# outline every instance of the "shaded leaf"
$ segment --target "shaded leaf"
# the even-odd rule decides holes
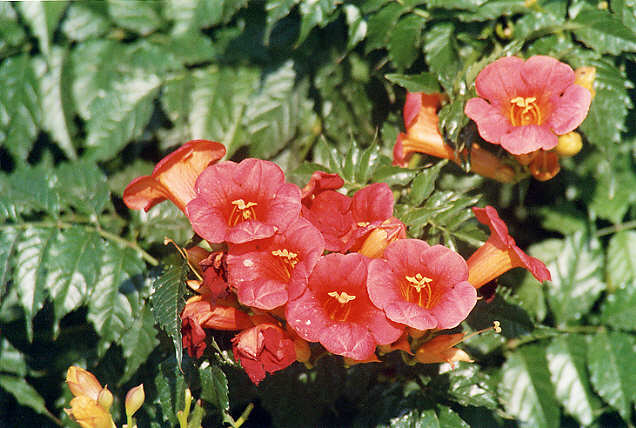
[[[13,374],[23,378],[27,373],[27,366],[25,360],[25,355],[13,346],[7,339],[4,338],[0,340],[0,372]]]
[[[367,36],[367,22],[362,15],[359,8],[351,4],[346,4],[343,8],[347,24],[348,32],[347,50],[351,50]]]
[[[430,196],[435,188],[435,183],[442,167],[448,163],[444,160],[437,163],[433,166],[429,168],[422,169],[418,175],[414,179],[410,187],[409,198],[410,203],[414,206],[419,206],[426,199]]]
[[[602,314],[602,322],[619,330],[636,331],[636,278],[630,282],[624,282],[625,287],[617,290],[608,296],[603,305],[601,310]]]
[[[456,413],[450,408],[442,405],[438,405],[437,409],[440,428],[469,428],[469,425]]]
[[[184,409],[185,399],[185,392],[186,384],[184,376],[180,370],[174,359],[170,359],[164,361],[159,364],[159,369],[154,380],[157,389],[159,401],[164,419],[169,421],[172,426],[177,426],[178,422],[176,417],[177,411]]]
[[[499,387],[499,391],[506,411],[528,425],[538,428],[548,428],[554,426],[554,422],[560,420],[560,412],[553,391],[546,359],[545,352],[541,346],[525,346],[510,355],[502,368],[502,379]]]
[[[572,234],[576,232],[585,230],[587,223],[586,215],[575,207],[574,204],[558,204],[560,205],[548,206],[544,206],[539,208],[538,212],[542,219],[541,224],[543,228],[558,232],[564,235]]]
[[[29,341],[33,341],[33,332],[32,319],[41,308],[48,293],[47,274],[50,261],[50,250],[57,237],[57,228],[30,228],[25,230],[16,248],[14,281],[19,284],[17,288],[21,305],[25,312],[27,336]]]
[[[168,335],[172,340],[175,347],[176,359],[178,366],[181,367],[182,353],[181,320],[180,315],[185,303],[183,298],[184,292],[184,283],[187,270],[187,265],[184,261],[177,265],[172,265],[165,268],[161,276],[153,282],[153,290],[150,301],[152,305],[154,318],[159,325]]]
[[[122,347],[123,355],[126,360],[126,368],[119,382],[120,384],[125,382],[132,376],[142,363],[146,362],[149,356],[159,343],[156,337],[157,332],[154,325],[155,321],[151,309],[149,305],[145,305],[142,311],[132,322],[129,328],[121,338],[119,342]]]
[[[449,389],[449,393],[452,398],[463,406],[468,406],[485,407],[489,409],[494,409],[498,407],[496,392],[496,381],[489,375],[480,370],[479,366],[466,363],[458,363],[456,368],[447,371],[450,383]]]
[[[430,28],[426,33],[424,49],[426,53],[426,59],[432,72],[437,73],[439,81],[446,90],[451,92],[455,78],[461,68],[461,63],[457,54],[455,36],[455,26],[451,23],[440,23]]]
[[[619,18],[607,11],[586,9],[582,11],[574,18],[573,23],[581,25],[580,29],[575,29],[574,33],[578,39],[593,49],[601,53],[608,53],[617,55],[623,52],[632,52],[636,51],[636,33],[631,29],[625,26]]]
[[[18,4],[20,12],[25,19],[34,34],[38,39],[40,49],[47,57],[50,53],[51,39],[55,30],[64,11],[69,4],[65,2],[22,2]]]
[[[17,206],[19,211],[26,212],[42,211],[57,218],[61,207],[59,195],[55,187],[56,183],[55,178],[47,168],[40,166],[31,168],[22,168],[14,172],[9,178],[9,188],[7,192],[11,199],[13,204]]]
[[[266,24],[264,38],[264,43],[268,46],[270,36],[275,24],[286,16],[288,16],[294,6],[298,4],[301,0],[267,0],[265,6],[265,10],[267,14]]]
[[[24,378],[0,374],[0,387],[10,393],[17,401],[20,404],[28,407],[40,414],[47,415],[49,413],[44,400],[37,390],[30,385]]]
[[[583,336],[571,335],[554,338],[546,350],[551,379],[555,389],[555,396],[564,407],[567,412],[583,425],[590,425],[595,418],[597,410],[600,406],[600,402],[592,392],[586,368],[586,346]]]
[[[391,2],[385,6],[378,12],[374,14],[369,18],[368,23],[367,38],[365,46],[365,50],[367,53],[375,49],[379,49],[385,47],[401,15],[405,13],[408,10],[402,5]]]
[[[144,263],[138,253],[129,248],[121,248],[113,244],[105,243],[98,280],[92,290],[89,300],[88,318],[100,336],[100,341],[98,345],[98,354],[103,355],[113,341],[119,342],[121,337],[128,331],[131,322],[138,308],[132,304],[128,296],[132,297],[136,296],[139,281],[145,267]]]
[[[7,58],[0,66],[0,80],[2,84],[0,88],[0,142],[11,154],[24,161],[27,157],[37,134],[41,111],[38,97],[39,87],[29,58],[26,54]]]
[[[436,77],[433,73],[427,72],[423,72],[417,75],[391,74],[386,74],[385,78],[393,83],[401,86],[410,92],[420,92],[429,93],[440,92],[441,89]]]
[[[62,164],[58,167],[56,172],[58,180],[57,186],[61,199],[81,212],[94,218],[101,213],[110,202],[110,193],[108,187],[108,182],[106,176],[94,162],[83,160],[78,162],[70,162]]]
[[[636,280],[636,231],[621,231],[612,236],[607,251],[606,268],[608,284],[608,288],[615,289],[621,285]]]
[[[598,333],[591,337],[587,347],[588,367],[591,382],[598,394],[614,408],[618,411],[625,420],[630,418],[632,403],[636,394],[636,361],[633,357],[636,344],[633,336],[627,334],[610,332],[611,333]]]
[[[18,229],[12,229],[8,228],[0,231],[0,300],[3,300],[5,295],[5,291],[11,278],[12,270],[12,261],[21,235]]]
[[[24,41],[26,33],[19,23],[17,14],[11,2],[0,2],[0,57],[2,57],[13,47],[19,46]]]
[[[407,16],[400,20],[391,34],[388,45],[389,56],[398,68],[401,69],[410,67],[420,54],[421,50],[420,44],[421,35],[424,24],[424,20],[418,16],[413,14]]]
[[[201,398],[214,406],[221,411],[229,410],[228,387],[228,382],[225,373],[217,366],[204,363],[200,368],[199,371],[202,389],[201,394]]]
[[[337,0],[308,0],[300,2],[299,10],[301,17],[301,24],[300,33],[296,45],[298,46],[302,44],[309,34],[312,29],[317,26],[323,28],[332,20],[337,16],[332,13],[336,10]]]
[[[394,428],[412,428],[421,427],[440,428],[440,422],[434,410],[430,409],[421,411],[417,410],[412,410],[402,416],[390,419],[389,427]]]
[[[547,285],[549,303],[559,325],[564,325],[571,321],[579,320],[592,306],[606,286],[602,278],[603,264],[603,254],[598,241],[594,238],[588,238],[582,231],[566,238],[564,246],[557,260],[547,265],[553,279]]]

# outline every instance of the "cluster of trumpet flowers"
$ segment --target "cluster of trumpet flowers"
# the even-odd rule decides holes
[[[463,333],[444,334],[444,330],[455,328],[466,318],[477,302],[477,289],[515,266],[526,268],[540,281],[550,280],[550,274],[543,263],[521,251],[493,207],[473,208],[477,220],[491,229],[491,238],[467,260],[450,248],[407,237],[405,224],[393,216],[394,195],[386,183],[373,183],[348,196],[341,191],[345,181],[337,175],[317,170],[303,188],[287,181],[281,168],[272,162],[250,158],[239,162],[221,161],[226,151],[221,143],[194,139],[160,161],[151,175],[133,179],[122,195],[128,208],[148,210],[167,198],[185,213],[195,233],[206,243],[182,250],[197,279],[187,280],[193,294],[181,314],[183,345],[192,357],[201,359],[206,349],[209,330],[237,331],[232,341],[234,356],[255,384],[298,360],[310,366],[318,357],[328,353],[344,357],[347,364],[376,361],[387,352],[399,351],[416,363],[470,361],[469,355],[454,346],[465,338]]]
[[[475,81],[475,89],[478,96],[468,100],[463,111],[476,125],[480,138],[465,142],[466,149],[459,152],[446,143],[438,128],[438,111],[446,99],[444,94],[407,93],[403,115],[406,132],[399,135],[394,148],[394,165],[407,166],[414,153],[421,153],[440,158],[448,159],[459,164],[469,157],[472,172],[502,182],[515,182],[527,175],[544,182],[557,175],[560,170],[560,158],[573,156],[582,149],[582,137],[575,130],[586,118],[594,93],[595,68],[591,67],[581,67],[575,71],[568,65],[548,56],[537,55],[524,60],[515,56],[501,58],[486,66],[478,75]],[[485,149],[487,145],[500,146],[502,152],[499,157],[491,150]]]

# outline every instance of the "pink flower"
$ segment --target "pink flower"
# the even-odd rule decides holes
[[[509,235],[507,227],[491,205],[484,208],[473,207],[473,211],[478,221],[490,228],[491,235],[486,243],[481,247],[468,259],[469,275],[468,281],[476,288],[481,287],[514,267],[522,267],[528,270],[539,281],[551,280],[551,275],[544,263],[537,259],[528,255],[517,246],[515,240]]]
[[[123,195],[124,203],[131,209],[143,209],[147,211],[158,203],[168,199],[183,211],[187,203],[195,197],[194,184],[199,174],[209,165],[218,161],[225,155],[225,147],[220,143],[204,140],[193,140],[186,143],[178,149],[162,159],[154,168],[152,175],[139,177],[133,180],[125,189]]]
[[[236,289],[239,301],[244,305],[266,310],[270,310],[286,303],[288,299],[288,292],[291,299],[298,296],[305,288],[308,278],[316,263],[324,250],[324,241],[319,231],[306,220],[302,218],[298,218],[283,231],[277,232],[273,237],[249,242],[242,244],[230,244],[227,258],[228,280],[231,286]]]
[[[232,243],[241,243],[273,236],[276,230],[283,229],[299,215],[301,204],[301,191],[296,185],[286,182],[283,171],[273,162],[249,158],[237,164],[229,160],[209,167],[202,172],[195,184],[196,197],[187,204],[186,213],[196,233],[211,243],[221,243],[225,241]]]
[[[253,383],[257,385],[264,379],[267,373],[272,373],[285,368],[296,361],[296,353],[294,341],[289,337],[287,333],[275,324],[263,323],[243,331],[232,339],[234,357],[239,361]]]
[[[301,338],[311,342],[320,342],[329,352],[357,360],[365,360],[372,356],[377,345],[394,343],[401,335],[403,328],[387,319],[384,313],[372,304],[368,297],[366,284],[368,259],[358,253],[344,254],[334,253],[323,257],[319,260],[310,277],[305,291],[298,299],[289,301],[287,305],[286,318],[289,325]]]
[[[374,305],[384,310],[389,319],[419,330],[453,328],[463,321],[475,305],[477,296],[475,290],[468,281],[468,268],[465,261],[460,255],[441,245],[429,246],[426,242],[415,239],[402,239],[394,242],[386,248],[383,258],[370,261],[367,286],[369,296]]]
[[[485,67],[479,74],[475,82],[476,91],[480,98],[473,98],[468,101],[465,108],[465,114],[477,123],[479,133],[484,140],[494,144],[499,144],[511,154],[518,155],[532,152],[539,149],[550,150],[558,144],[557,136],[570,132],[580,125],[586,116],[591,102],[591,93],[581,86],[575,84],[575,75],[571,67],[551,57],[538,55],[525,60],[515,57],[503,57]]]
[[[315,171],[312,175],[307,185],[302,190],[302,203],[308,207],[311,207],[312,200],[321,193],[328,190],[335,190],[341,188],[344,184],[344,180],[337,174],[332,174],[321,171]]]

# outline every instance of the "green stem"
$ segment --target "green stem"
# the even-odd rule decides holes
[[[601,333],[606,331],[605,326],[573,326],[571,327],[566,327],[555,329],[551,329],[542,333],[531,335],[517,339],[513,339],[508,341],[505,346],[507,350],[513,350],[523,345],[564,334]]]
[[[636,229],[636,220],[632,220],[627,222],[600,229],[596,233],[596,237],[600,237],[618,232],[624,230]]]

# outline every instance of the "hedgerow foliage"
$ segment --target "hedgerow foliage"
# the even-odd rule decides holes
[[[67,367],[75,363],[91,370],[118,395],[143,381],[147,399],[138,417],[140,426],[174,426],[186,386],[205,403],[204,427],[234,422],[250,402],[256,405],[245,426],[490,426],[633,426],[636,389],[636,203],[634,85],[636,78],[636,6],[632,1],[400,0],[219,0],[109,1],[0,3],[0,422],[13,426],[72,425],[62,409],[71,397],[63,382]],[[164,236],[184,245],[193,235],[186,218],[167,202],[146,213],[129,211],[121,202],[122,190],[132,178],[149,173],[156,162],[175,147],[195,137],[223,142],[234,161],[250,156],[276,161],[299,186],[317,169],[341,174],[350,192],[370,182],[388,182],[396,196],[396,215],[407,224],[409,235],[469,254],[487,238],[469,211],[477,203],[497,206],[519,244],[548,265],[553,279],[542,287],[527,273],[513,272],[501,278],[493,301],[481,300],[463,326],[465,331],[478,330],[500,320],[503,334],[476,336],[463,344],[476,363],[407,366],[397,357],[381,363],[345,368],[340,360],[324,357],[311,371],[297,364],[253,386],[228,353],[230,335],[218,333],[209,364],[198,366],[181,351],[179,312],[184,300],[186,267],[172,247],[163,246]],[[445,92],[450,100],[439,113],[444,139],[459,148],[466,143],[464,105],[474,94],[474,79],[484,66],[507,54],[552,56],[575,67],[596,66],[596,97],[580,130],[584,137],[584,151],[564,162],[561,173],[550,181],[502,185],[465,172],[453,164],[429,159],[414,170],[391,166],[391,149],[401,128],[405,91]],[[122,405],[113,406],[116,421]]]

